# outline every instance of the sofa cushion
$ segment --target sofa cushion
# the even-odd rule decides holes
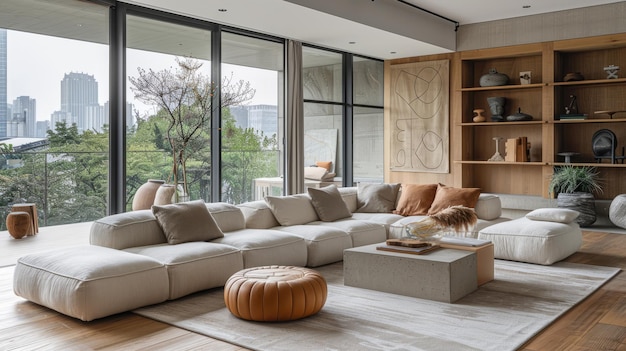
[[[574,210],[562,208],[541,208],[532,211],[526,214],[526,218],[533,220],[540,221],[546,221],[562,223],[570,223],[578,217],[580,213]]]
[[[269,207],[279,223],[284,226],[303,224],[319,220],[309,197],[304,194],[296,194],[298,195],[282,196],[266,196],[265,199]]]
[[[436,193],[435,197],[428,213],[430,215],[435,214],[442,210],[452,206],[462,206],[470,208],[475,208],[477,202],[480,194],[480,188],[462,188],[448,187],[442,184],[439,184]]]
[[[400,190],[400,184],[396,183],[391,184],[359,183],[357,187],[357,195],[359,207],[356,212],[370,212],[372,213],[391,212],[395,209],[399,188]]]
[[[358,206],[358,202],[357,189],[356,187],[339,187],[338,190],[340,193],[344,202],[346,203],[348,210],[352,213],[353,213],[357,210]]]
[[[476,203],[475,210],[477,217],[484,220],[491,221],[499,218],[502,214],[502,209],[500,197],[496,195],[492,194],[481,193]]]
[[[344,218],[350,217],[351,213],[348,209],[337,188],[334,184],[321,188],[308,188],[308,193],[311,198],[311,202],[320,220],[328,222]]]
[[[221,202],[216,203],[206,203],[206,206],[216,223],[218,225],[222,232],[228,232],[243,229],[245,228],[245,218],[240,208],[234,205]]]
[[[120,250],[131,247],[159,244],[167,242],[162,230],[151,210],[138,210],[107,216],[93,222],[90,231],[90,244],[100,246],[107,247]]]
[[[428,212],[433,202],[439,184],[402,184],[399,201],[397,206],[393,213],[404,216],[421,215],[426,215]]]
[[[245,219],[245,227],[255,229],[267,229],[278,226],[280,225],[273,214],[266,201],[262,200],[258,200],[237,205],[241,210]]]
[[[208,210],[203,200],[194,201],[164,205],[153,205],[152,210],[167,239],[169,244],[176,244],[194,241],[206,241],[221,237],[224,235]]]

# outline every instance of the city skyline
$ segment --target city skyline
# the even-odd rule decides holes
[[[98,93],[98,103],[103,106],[108,100],[109,87],[108,80],[108,45],[92,43],[10,30],[7,30],[7,90],[6,99],[8,104],[19,96],[26,96],[36,100],[36,121],[50,121],[54,113],[61,110],[61,83],[65,74],[76,73],[92,75],[99,86]],[[223,75],[229,75],[232,71],[236,80],[245,77],[257,91],[254,98],[248,102],[249,106],[262,104],[277,105],[277,91],[262,89],[269,84],[276,84],[276,72],[223,64]],[[149,62],[151,69],[160,70],[171,67],[174,62],[172,55],[161,54],[130,49],[127,52],[127,75],[136,76],[137,68]],[[154,113],[153,108],[133,99],[128,87],[129,102],[142,113]],[[42,64],[42,58],[47,59]]]

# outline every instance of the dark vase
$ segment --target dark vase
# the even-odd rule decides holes
[[[557,206],[560,208],[565,208],[578,211],[580,214],[576,221],[581,227],[587,227],[591,225],[596,221],[595,199],[592,193],[576,192],[574,193],[559,193],[557,199]]]

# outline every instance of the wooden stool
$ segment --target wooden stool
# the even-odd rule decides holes
[[[257,321],[286,321],[299,319],[315,314],[324,306],[327,296],[327,284],[323,276],[316,271],[306,268],[290,266],[265,266],[241,270],[229,278],[224,287],[224,298],[227,308],[236,316],[243,319]]]
[[[30,231],[25,235],[34,235],[38,233],[38,220],[36,204],[32,203],[21,203],[17,204],[13,204],[10,212],[25,212],[29,214],[31,222]]]
[[[12,237],[16,239],[20,239],[32,232],[32,221],[29,213],[21,211],[13,211],[7,214],[6,223],[7,229],[9,233]]]

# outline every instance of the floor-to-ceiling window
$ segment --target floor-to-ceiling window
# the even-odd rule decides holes
[[[383,80],[384,66],[382,61],[353,56],[353,127],[352,131],[353,141],[353,179],[354,183],[363,182],[383,182],[384,176],[383,161],[384,153],[383,114]]]
[[[126,141],[126,208],[130,209],[135,191],[149,179],[156,179],[177,187],[173,201],[182,201],[188,199],[203,199],[210,202],[211,162],[211,107],[215,85],[211,77],[211,30],[170,22],[161,18],[152,18],[129,14],[126,17],[126,60],[127,90],[126,121],[127,132]]]
[[[343,122],[343,54],[311,47],[304,46],[302,52],[302,72],[304,107],[304,161],[305,167],[317,167],[326,166],[329,173],[325,173],[325,177],[318,177],[319,172],[310,172],[314,176],[310,176],[305,171],[305,186],[322,186],[329,183],[342,184],[344,155],[343,150],[343,139],[344,135]]]
[[[106,215],[108,202],[107,185],[109,147],[108,142],[108,83],[109,71],[108,40],[109,7],[88,2],[68,0],[2,0],[0,5],[0,210],[3,219],[14,203],[34,203],[38,211],[39,226],[90,221]]]
[[[222,78],[221,175],[222,179],[221,200],[230,203],[239,203],[260,199],[264,196],[272,193],[272,185],[282,184],[283,148],[281,141],[283,137],[284,106],[284,46],[282,40],[269,40],[223,31],[221,53],[222,59],[221,72]]]

